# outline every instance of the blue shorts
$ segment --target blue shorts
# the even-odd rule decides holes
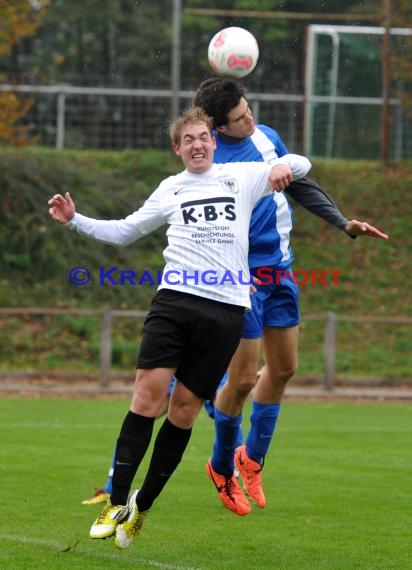
[[[261,278],[262,284],[256,286],[257,292],[251,296],[252,309],[245,314],[242,338],[253,339],[263,337],[263,327],[288,328],[298,325],[300,321],[299,298],[299,286],[294,282],[292,270],[289,266],[280,268],[279,267],[265,268],[265,279]]]

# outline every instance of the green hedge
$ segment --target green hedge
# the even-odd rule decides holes
[[[119,306],[147,302],[153,291],[145,293],[138,288],[132,302],[130,292],[122,288],[85,286],[77,287],[70,284],[67,276],[71,267],[84,266],[96,275],[99,267],[117,266],[121,268],[138,270],[150,263],[162,267],[161,253],[164,243],[164,230],[152,234],[138,244],[125,248],[103,245],[68,231],[51,220],[48,214],[47,200],[55,193],[70,192],[79,210],[92,216],[103,218],[123,217],[138,207],[156,186],[158,181],[180,168],[170,153],[158,151],[110,152],[61,152],[39,149],[3,152],[0,156],[0,237],[2,244],[0,263],[2,283],[0,305],[5,306],[55,305],[74,306],[98,306],[107,304]]]
[[[49,219],[47,200],[54,194],[70,191],[80,212],[102,218],[123,217],[138,207],[163,178],[181,169],[180,163],[168,152],[148,150],[117,152],[62,152],[40,149],[4,151],[0,152],[0,307],[69,307],[147,309],[156,288],[150,285],[136,286],[95,285],[100,267],[133,270],[138,276],[148,269],[151,275],[163,266],[164,228],[126,248],[100,244],[67,230]],[[294,269],[312,276],[314,271],[339,271],[338,284],[334,285],[330,272],[325,285],[310,282],[300,288],[303,320],[300,337],[300,376],[318,376],[322,374],[323,324],[304,317],[333,311],[339,315],[366,316],[412,316],[409,275],[412,246],[410,227],[412,216],[412,162],[394,164],[385,173],[377,162],[324,161],[315,163],[311,175],[331,193],[347,218],[365,219],[390,234],[390,242],[365,238],[352,239],[294,205],[295,222],[292,240],[295,254]],[[95,370],[100,348],[100,324],[97,318],[8,316],[0,318],[0,357],[2,369]],[[412,343],[411,325],[341,323],[338,330],[337,349],[337,374],[410,379]],[[119,319],[114,330],[113,365],[121,369],[133,370],[141,323],[130,319]],[[77,266],[86,266],[94,277],[88,285],[75,287],[68,279],[70,269]]]
[[[162,251],[165,241],[163,229],[126,248],[115,247],[99,244],[68,231],[50,220],[48,213],[47,199],[55,193],[71,192],[80,211],[100,218],[121,217],[136,209],[163,178],[179,170],[182,166],[167,152],[148,150],[116,152],[81,152],[31,149],[3,151],[0,155],[0,237],[2,245],[0,257],[1,281],[0,306],[56,305],[61,306],[113,306],[143,309],[154,291],[149,287],[132,287],[94,286],[74,287],[67,278],[70,268],[84,264],[93,274],[102,266],[135,270],[138,275],[145,269],[153,270],[162,268]],[[328,286],[306,284],[301,287],[302,307],[306,312],[319,313],[330,310],[343,313],[386,315],[403,314],[411,315],[409,272],[412,249],[410,222],[412,218],[412,201],[410,197],[412,178],[412,162],[398,164],[383,172],[379,164],[373,162],[323,161],[315,163],[311,175],[331,193],[346,216],[366,219],[389,233],[391,238],[389,242],[364,238],[352,240],[294,204],[295,225],[292,239],[295,255],[294,267],[310,274],[315,270],[339,270],[339,286],[334,286],[328,277]]]

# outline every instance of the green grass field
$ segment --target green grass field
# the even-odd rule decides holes
[[[89,527],[100,510],[100,506],[84,507],[80,502],[105,481],[115,439],[128,404],[127,400],[0,399],[0,471],[1,477],[0,568],[22,569],[119,570],[126,568],[173,570],[217,569],[344,570],[353,569],[388,570],[412,568],[411,530],[412,526],[412,408],[408,405],[377,403],[286,403],[283,408],[276,437],[265,465],[264,476],[268,504],[265,510],[254,508],[249,516],[241,518],[224,509],[204,472],[204,465],[210,453],[213,429],[212,423],[203,411],[195,426],[193,436],[181,465],[148,516],[140,538],[128,551],[117,551],[112,539],[93,541],[88,538]],[[141,478],[138,473],[135,484],[139,485]]]

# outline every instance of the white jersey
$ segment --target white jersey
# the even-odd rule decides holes
[[[250,218],[255,203],[265,194],[271,191],[268,185],[268,177],[273,164],[259,163],[232,163],[228,164],[213,164],[209,170],[200,174],[193,174],[186,170],[163,181],[141,208],[122,220],[96,220],[76,213],[69,226],[97,240],[113,244],[129,244],[166,223],[170,225],[167,231],[168,244],[163,253],[166,264],[159,289],[166,288],[204,297],[217,301],[250,308],[250,275],[248,267],[248,234]],[[286,155],[278,160],[278,164],[288,164],[296,178],[304,176],[310,168],[310,161],[297,155]]]

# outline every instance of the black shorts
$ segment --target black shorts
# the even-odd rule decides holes
[[[207,299],[194,295],[166,289],[161,289],[153,298],[150,309],[143,326],[143,335],[136,368],[176,368],[176,378],[201,399],[212,399],[221,380],[240,341],[243,325],[244,308]]]

